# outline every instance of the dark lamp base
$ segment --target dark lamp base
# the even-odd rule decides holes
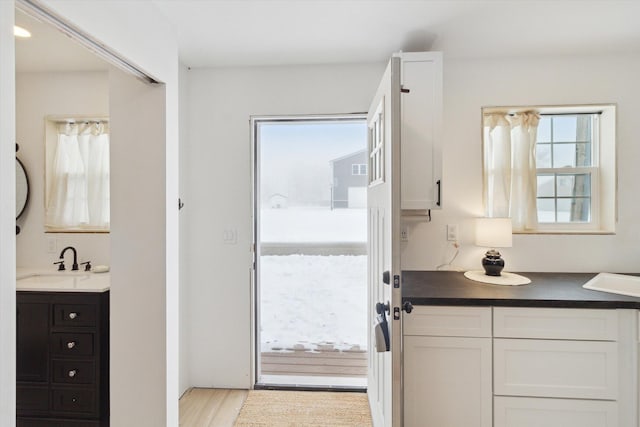
[[[494,249],[490,249],[492,250],[487,251],[484,258],[482,260],[482,264],[486,275],[491,276],[500,276],[505,264],[504,259],[502,259],[500,253]]]

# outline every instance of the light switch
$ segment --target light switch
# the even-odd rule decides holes
[[[235,229],[225,229],[223,232],[223,243],[226,244],[236,244],[237,242],[237,230]]]

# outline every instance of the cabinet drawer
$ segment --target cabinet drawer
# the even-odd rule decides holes
[[[416,306],[412,313],[403,316],[403,335],[442,336],[479,337],[491,337],[491,307],[466,307],[444,306]]]
[[[94,333],[52,333],[52,354],[60,356],[93,356],[94,352]]]
[[[98,420],[84,420],[62,419],[40,418],[30,418],[18,417],[16,420],[16,427],[102,427],[102,422]]]
[[[608,401],[579,400],[569,399],[524,398],[515,397],[494,397],[494,427],[537,427],[541,426],[550,427],[618,427],[618,408],[616,402]]]
[[[54,326],[96,326],[96,306],[93,304],[54,304]]]
[[[595,309],[569,309],[547,308],[524,308],[494,307],[493,327],[494,337],[517,338],[565,339],[615,341],[618,339],[618,314],[617,310]]]
[[[616,400],[618,392],[617,362],[618,358],[617,343],[611,342],[541,340],[513,339],[494,339],[494,394],[499,395],[578,398],[589,399],[607,399]]]
[[[91,389],[78,388],[66,389],[54,389],[52,391],[52,408],[54,412],[69,414],[90,415],[94,415],[97,405],[95,391]]]
[[[47,386],[43,387],[35,386],[18,385],[16,388],[16,409],[18,414],[37,411],[49,411],[49,390]]]
[[[53,382],[56,383],[81,384],[93,384],[95,381],[95,365],[93,361],[58,360],[53,360]]]

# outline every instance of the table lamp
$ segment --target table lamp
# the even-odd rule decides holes
[[[482,264],[486,275],[491,276],[500,276],[505,264],[501,255],[496,248],[512,247],[512,224],[510,218],[478,218],[476,225],[476,245],[489,248],[485,254],[485,256],[482,260]]]

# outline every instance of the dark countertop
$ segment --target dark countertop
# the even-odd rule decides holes
[[[441,271],[403,271],[403,302],[409,301],[414,305],[446,305],[544,307],[577,308],[625,308],[640,309],[640,298],[584,289],[582,285],[598,273],[552,273],[528,272],[518,273],[532,280],[530,284],[517,286],[506,286],[481,283],[467,279],[461,272]]]

